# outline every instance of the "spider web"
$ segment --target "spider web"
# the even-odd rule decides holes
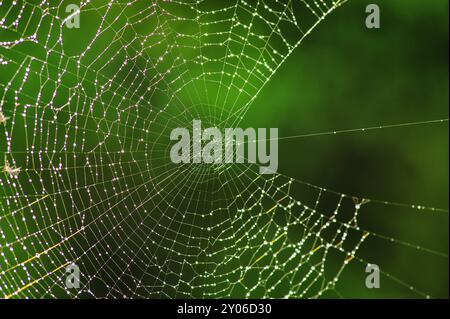
[[[81,29],[67,29],[66,1],[2,1],[0,7],[0,67],[1,71],[0,112],[4,117],[1,139],[5,173],[0,179],[0,296],[9,297],[201,297],[263,297],[314,298],[330,291],[338,292],[336,286],[346,266],[352,262],[369,263],[357,253],[364,241],[375,238],[447,259],[446,254],[360,228],[358,214],[368,205],[397,206],[402,204],[375,201],[338,193],[279,174],[261,176],[253,165],[175,165],[168,160],[170,131],[176,127],[189,127],[194,119],[201,119],[204,126],[236,127],[260,91],[290,54],[324,18],[345,1],[332,0],[142,1],[79,1]],[[75,263],[82,271],[80,289],[68,289],[65,285],[65,268]],[[384,271],[386,276],[423,297],[429,294]],[[439,209],[404,204],[409,210],[439,212]]]

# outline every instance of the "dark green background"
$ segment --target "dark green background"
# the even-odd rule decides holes
[[[134,42],[126,51],[132,57],[140,47],[134,36],[152,32],[158,21],[150,18],[141,24],[129,17],[146,9],[148,4],[139,3],[128,10],[125,17],[115,5],[106,19],[119,28],[127,21],[136,22],[136,29],[121,33],[119,42],[112,32],[105,32],[82,59],[85,65],[95,61],[106,45],[112,49],[100,57],[89,69],[78,70],[71,56],[81,53],[96,33],[107,1],[100,1],[81,14],[82,29],[63,30],[64,56],[56,43],[59,29],[49,30],[45,19],[37,37],[55,45],[55,53],[47,56],[42,46],[27,42],[12,48],[1,48],[0,54],[14,62],[3,68],[0,74],[1,94],[15,72],[20,70],[4,97],[3,113],[14,120],[13,158],[22,169],[19,181],[23,193],[40,197],[44,189],[48,193],[72,190],[67,193],[46,197],[34,207],[39,221],[20,221],[23,216],[31,217],[32,210],[26,207],[34,200],[25,198],[13,203],[0,199],[1,214],[7,215],[17,209],[21,213],[1,219],[0,224],[6,235],[0,241],[3,245],[50,225],[37,239],[37,247],[28,239],[23,241],[28,251],[16,243],[14,252],[18,262],[26,260],[35,252],[44,250],[80,228],[83,216],[86,224],[109,210],[102,223],[97,223],[51,252],[48,257],[30,263],[31,278],[40,278],[58,265],[88,253],[80,261],[84,275],[100,272],[88,282],[93,294],[83,293],[77,297],[107,296],[198,297],[215,290],[215,277],[193,279],[195,289],[186,285],[174,288],[183,257],[176,252],[199,254],[188,258],[182,276],[186,282],[215,263],[226,273],[252,261],[251,254],[258,252],[262,236],[258,235],[252,244],[257,248],[245,249],[246,242],[233,242],[247,226],[237,210],[256,192],[250,176],[239,177],[239,169],[220,174],[210,167],[174,167],[168,159],[170,129],[182,125],[189,127],[193,118],[201,118],[206,126],[217,125],[225,118],[233,123],[227,116],[234,101],[239,108],[250,100],[238,94],[238,87],[251,95],[257,91],[236,79],[228,101],[219,86],[231,86],[228,78],[221,83],[196,81],[178,94],[182,103],[170,103],[163,84],[158,82],[161,91],[150,96],[145,88],[154,84],[149,79],[175,62],[169,57],[155,70],[149,65],[168,48],[164,45],[149,45],[165,37],[152,37],[147,44],[149,60],[143,58],[119,71],[120,62],[106,63],[118,51],[124,59],[123,44]],[[240,127],[278,127],[280,137],[448,118],[448,1],[394,0],[372,1],[351,0],[325,18],[279,68],[251,105]],[[448,126],[446,122],[341,134],[280,139],[278,173],[351,196],[390,202],[386,204],[373,202],[364,206],[358,218],[360,228],[393,239],[396,243],[371,235],[358,252],[361,261],[354,260],[345,269],[336,287],[322,297],[373,298],[421,297],[409,285],[433,297],[448,297],[448,257],[431,254],[416,245],[448,254]],[[380,289],[368,289],[364,286],[366,261],[377,264],[383,272],[401,279],[405,286],[382,275]],[[67,296],[57,285],[51,295],[47,290],[63,273],[55,273],[18,296]],[[186,67],[191,71],[182,81],[201,74],[201,68],[190,60],[198,52],[185,49],[171,49],[189,60],[166,78],[173,81]],[[31,74],[16,105],[14,91],[22,85],[26,55],[45,60],[50,65],[42,71],[40,62],[34,61],[31,69],[42,75]],[[312,208],[318,189],[296,182],[289,194]],[[365,5],[376,2],[381,7],[381,29],[366,29]],[[90,115],[76,99],[66,105],[67,96],[73,94],[91,97],[100,91],[103,103],[96,102]],[[224,252],[243,254],[240,260],[221,265],[223,255],[207,255],[223,248],[210,242],[229,236]],[[6,290],[13,291],[30,278],[21,270],[0,279],[11,284]],[[334,209],[337,201],[333,193],[326,193],[318,210],[325,215]],[[38,132],[35,149],[55,149],[57,154],[49,157],[28,153],[36,127]],[[164,288],[134,291],[136,277],[140,276],[144,283],[160,285],[159,277],[166,280]],[[7,42],[31,31],[1,29],[0,39]],[[5,131],[13,128],[11,121],[0,127],[0,161],[6,149]],[[197,28],[195,23],[171,22],[170,27],[188,34]],[[38,90],[42,93],[40,109],[28,108],[26,122],[20,117],[26,103],[34,104]],[[270,188],[262,208],[268,210],[282,194]],[[393,202],[442,208],[445,212],[421,211],[408,206],[396,206]],[[56,80],[62,65],[68,72],[62,79],[64,88],[44,79]],[[225,220],[226,233],[194,228],[218,225]],[[192,11],[173,5],[171,13],[192,18]],[[123,242],[127,245],[112,261],[103,252],[118,248]],[[224,291],[217,296],[245,297],[245,292],[238,289]],[[293,41],[299,37],[295,29],[284,26],[283,36]],[[221,56],[223,48],[215,47],[201,51],[207,57]],[[290,229],[287,236],[291,242],[299,240],[302,229]],[[112,76],[120,85],[112,84],[111,90],[97,90]],[[8,184],[0,192],[1,196],[12,196],[18,190]],[[51,13],[62,17],[67,15],[57,1]],[[202,3],[204,9],[223,6],[222,0]],[[50,110],[48,104],[55,89],[59,93],[52,103],[63,111]],[[131,218],[128,214],[148,196],[152,197]],[[76,112],[79,129],[67,124],[70,115]],[[9,265],[1,259],[0,269],[9,269],[14,256],[8,251]],[[327,259],[332,266],[340,265],[343,255]],[[126,259],[142,246],[146,248],[132,261]],[[310,27],[308,12],[300,12],[299,17]],[[60,175],[48,167],[69,166]],[[99,182],[90,194],[81,186]],[[223,213],[208,217],[209,211],[226,207]],[[141,87],[128,75],[135,75],[145,83]],[[207,94],[219,91],[218,104]],[[137,107],[129,106],[141,96],[146,97]],[[243,69],[253,69],[252,61],[244,61]],[[95,149],[102,153],[88,153],[106,138],[106,143]],[[225,39],[204,37],[203,41],[220,42]],[[102,169],[85,167],[87,159]],[[211,111],[224,112],[224,117],[211,116]],[[202,33],[225,27],[212,25]],[[255,280],[258,275],[250,271],[247,280]],[[134,185],[147,185],[133,194]],[[112,91],[128,98],[124,101],[113,95]],[[249,216],[268,216],[248,210]],[[0,9],[2,16],[8,9],[9,2]],[[205,63],[205,68],[213,71],[216,65]],[[257,78],[250,78],[250,84],[259,85]],[[119,230],[115,229],[119,220],[125,221]],[[262,287],[254,296],[266,295]],[[264,33],[264,27],[256,24],[255,29]],[[34,123],[35,111],[42,121]],[[73,89],[78,82],[85,90]],[[245,34],[245,30],[236,29],[235,34]],[[174,238],[173,229],[183,235]],[[238,222],[230,227],[228,218]],[[172,6],[167,2],[160,2],[160,6]],[[170,43],[174,33],[164,39]],[[7,22],[17,13],[12,10]],[[107,283],[117,288],[112,293]],[[122,195],[132,193],[124,202]],[[91,71],[101,70],[101,77]],[[152,265],[154,255],[160,260]],[[148,70],[145,78],[139,71]],[[233,201],[241,192],[243,198]],[[192,247],[185,252],[186,242]],[[61,218],[69,222],[57,224]],[[213,75],[206,80],[218,80]]]

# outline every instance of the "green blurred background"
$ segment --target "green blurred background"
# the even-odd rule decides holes
[[[246,224],[227,225],[239,213],[240,201],[231,203],[240,193],[254,195],[243,191],[250,182],[234,171],[221,175],[207,167],[175,167],[168,162],[169,130],[180,125],[189,127],[193,118],[201,118],[206,126],[217,125],[230,113],[250,101],[260,83],[257,76],[244,83],[238,78],[220,83],[215,75],[202,76],[202,67],[217,72],[215,61],[199,64],[197,42],[190,38],[185,41],[186,47],[168,47],[175,33],[158,34],[148,39],[135,36],[149,34],[159,22],[148,13],[148,2],[138,2],[129,8],[117,5],[105,14],[107,1],[98,1],[81,12],[82,29],[61,30],[65,42],[62,49],[57,42],[60,29],[49,27],[49,20],[44,19],[37,38],[54,46],[55,53],[47,55],[43,47],[27,42],[11,48],[1,47],[2,58],[16,62],[3,67],[0,77],[3,113],[14,120],[13,158],[23,170],[19,182],[23,194],[67,193],[45,198],[38,204],[38,221],[20,219],[34,210],[27,205],[33,200],[24,199],[11,203],[1,199],[3,244],[24,238],[34,230],[45,228],[35,245],[33,238],[22,241],[27,248],[15,247],[14,254],[7,252],[10,262],[0,261],[0,269],[7,269],[29,258],[33,251],[45,250],[91,221],[94,225],[63,243],[44,260],[31,262],[31,276],[23,270],[0,278],[9,293],[32,278],[40,278],[56,265],[73,260],[81,263],[82,271],[91,275],[85,293],[76,297],[108,296],[197,297],[216,289],[214,276],[191,278],[209,271],[210,264],[222,264],[220,248],[229,253],[254,252],[233,241]],[[372,1],[350,0],[325,18],[285,61],[255,99],[239,125],[243,127],[278,127],[280,137],[448,118],[448,2],[441,0],[388,0]],[[306,182],[353,196],[407,204],[418,204],[448,210],[448,122],[340,134],[280,139],[278,173]],[[400,278],[405,286],[382,275],[381,289],[366,289],[364,263],[353,261],[345,269],[334,291],[327,292],[323,297],[372,298],[419,297],[408,285],[435,297],[448,297],[448,258],[428,253],[417,245],[448,254],[448,212],[421,211],[405,206],[372,203],[365,206],[358,218],[360,228],[407,244],[371,237],[360,248],[357,255],[365,261],[377,264],[383,272]],[[61,274],[56,272],[46,277],[34,291],[23,291],[18,296],[67,296],[54,284]],[[117,29],[105,31],[86,52],[81,70],[69,56],[80,54],[97,33],[101,17]],[[365,6],[373,1],[381,7],[381,29],[365,28]],[[197,76],[196,81],[177,93],[180,101],[171,99],[170,85],[159,79],[157,74],[176,64],[175,72],[164,74],[163,78],[175,88]],[[317,195],[309,187],[290,190],[291,197],[313,206]],[[0,31],[2,41],[17,39],[18,35],[30,35],[37,17],[28,29],[5,28]],[[194,22],[169,22],[171,28],[190,35],[198,29]],[[160,0],[159,5],[176,15],[192,18],[193,12]],[[20,88],[27,64],[42,77],[31,73],[15,106],[15,90]],[[203,33],[223,30],[226,25],[206,24],[222,17],[205,16]],[[57,155],[42,156],[28,152],[35,134],[35,148],[57,150]],[[2,196],[11,196],[19,190],[3,177]],[[222,56],[223,46],[201,49],[204,57]],[[0,10],[10,23],[20,8],[9,10],[10,0]],[[122,61],[140,51],[140,45],[146,47],[144,55],[123,67]],[[226,288],[216,296],[245,297],[243,292]],[[336,198],[322,199],[324,215],[334,208]],[[66,104],[70,94],[95,99],[90,113],[86,101],[74,98]],[[285,28],[282,36],[291,40],[298,39],[298,30]],[[39,1],[30,1],[37,9],[24,11],[25,21],[30,13],[40,18]],[[64,7],[56,1],[50,13],[65,17]],[[202,9],[209,10],[223,6],[223,1],[207,1]],[[249,59],[241,62],[240,75],[255,67]],[[216,247],[209,242],[221,236],[232,244]],[[38,91],[42,93],[40,103],[44,108],[23,107],[27,103],[34,105]],[[225,39],[209,34],[200,40],[220,43]],[[226,213],[208,217],[209,211],[227,206]],[[206,232],[204,226],[214,227],[223,223],[228,229]],[[25,54],[49,62],[49,67],[41,68],[41,61],[30,61]],[[239,262],[231,261],[222,271],[235,271]],[[0,128],[2,137],[13,128],[11,122]],[[0,159],[7,152],[6,140],[2,138]],[[49,168],[60,164],[68,168],[59,173]],[[158,57],[167,50],[175,53],[158,62]],[[136,277],[151,287],[136,288]],[[178,271],[185,282],[175,289]],[[136,29],[120,28],[128,22],[136,23]],[[104,252],[121,251],[112,260]],[[309,27],[311,15],[300,12]],[[95,218],[109,211],[101,224]],[[283,44],[274,39],[274,44],[282,52]],[[61,79],[64,87],[47,80]],[[235,35],[245,34],[245,29],[236,28]],[[97,183],[89,192],[82,186]],[[160,91],[146,91],[146,87],[159,87]],[[178,53],[189,62],[175,59]],[[137,184],[146,186],[131,193]],[[20,113],[27,113],[27,122],[20,117]],[[249,96],[238,94],[241,87]],[[229,94],[224,88],[235,85]],[[244,9],[241,19],[249,19]],[[119,59],[109,62],[117,52]],[[229,234],[235,225],[237,234]],[[61,68],[69,71],[61,76]],[[261,233],[254,241],[262,241]],[[229,190],[228,182],[236,183]],[[50,104],[62,110],[50,109]],[[195,288],[187,284],[192,279]],[[85,166],[88,160],[94,167]],[[9,217],[17,209],[20,213]]]
[[[334,12],[305,40],[280,69],[253,105],[245,120],[249,127],[280,127],[280,137],[340,130],[448,118],[448,1],[407,1],[403,0],[371,1],[349,1]],[[372,131],[280,140],[280,161],[279,172],[298,179],[351,195],[395,202],[417,204],[448,209],[449,148],[448,127],[448,123],[384,129]],[[448,213],[418,213],[410,209],[386,207],[381,206],[368,209],[363,215],[363,228],[448,253]],[[379,243],[362,249],[362,254],[388,272],[400,275],[406,282],[433,289],[435,296],[448,297],[448,261],[400,246]],[[362,265],[351,265],[355,269],[346,271],[340,287],[344,295],[356,297],[404,297],[409,295],[407,290],[385,280],[379,289],[368,290],[364,286]],[[365,8],[368,3],[378,3],[381,13],[381,29],[367,29],[365,25]]]

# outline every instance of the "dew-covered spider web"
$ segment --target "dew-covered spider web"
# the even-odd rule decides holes
[[[237,127],[255,99],[280,66],[319,23],[346,1],[335,0],[240,0],[218,1],[187,0],[143,1],[17,1],[0,1],[0,136],[2,172],[0,180],[0,297],[73,297],[180,298],[264,297],[317,298],[333,292],[338,296],[341,276],[352,262],[364,265],[375,261],[359,254],[361,247],[372,241],[395,245],[448,262],[448,255],[408,240],[381,234],[360,226],[359,218],[369,206],[385,210],[399,207],[413,214],[448,214],[446,209],[401,204],[354,197],[300,181],[281,174],[260,175],[257,166],[237,164],[217,166],[201,164],[174,164],[169,161],[170,131],[177,127],[190,127],[193,119],[201,119],[204,126]],[[402,279],[401,274],[381,268],[382,276],[412,292],[416,297],[427,297],[429,292]],[[66,266],[76,264],[81,272],[81,285],[77,290],[66,286]],[[65,8],[74,3],[81,10],[71,15]],[[79,28],[66,26],[77,16],[81,19]]]

